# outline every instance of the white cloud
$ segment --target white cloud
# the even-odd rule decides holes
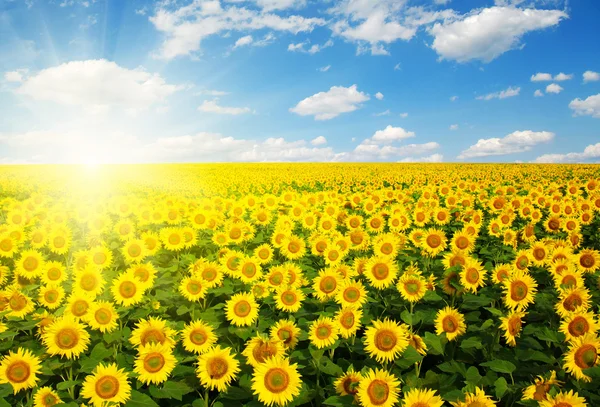
[[[531,76],[530,80],[533,82],[547,81],[551,81],[553,78],[551,74],[547,73],[536,73],[536,74]]]
[[[406,112],[404,112],[400,114],[401,119],[402,118],[404,118],[408,117],[409,114]]]
[[[311,140],[311,144],[315,146],[326,144],[327,142],[326,138],[323,136],[319,136]]]
[[[88,15],[85,21],[80,24],[79,27],[80,29],[84,30],[89,28],[97,24],[97,16],[95,15]]]
[[[247,107],[226,107],[218,105],[218,99],[213,99],[215,100],[209,101],[205,100],[198,108],[198,110],[204,112],[208,113],[212,113],[232,115],[237,115],[249,113],[251,112],[251,109]]]
[[[573,78],[573,74],[565,74],[561,72],[561,73],[558,74],[554,76],[554,80],[557,81],[563,81],[570,80]]]
[[[214,96],[225,96],[230,94],[230,92],[215,90],[201,90],[199,91],[194,93],[195,96],[205,95]]]
[[[294,44],[294,43],[289,44],[287,50],[293,52],[298,52],[307,53],[313,55],[321,51],[334,45],[334,43],[331,39],[327,41],[322,45],[314,44],[306,49],[305,46],[307,46],[311,43],[308,40],[303,42]]]
[[[401,63],[397,63],[394,67],[395,72],[397,70],[401,70]]]
[[[364,140],[362,144],[388,144],[403,140],[409,138],[415,137],[415,133],[404,129],[400,127],[395,127],[388,125],[384,130],[380,130],[376,131],[372,137]]]
[[[363,142],[356,147],[351,153],[340,153],[336,155],[336,161],[375,161],[379,160],[398,161],[403,157],[416,157],[430,154],[441,147],[437,142],[431,142],[419,144],[411,144],[400,146],[369,144]]]
[[[306,2],[305,0],[255,0],[256,4],[260,7],[265,11],[280,10],[291,8],[298,8],[304,6]]]
[[[451,102],[454,102],[459,99],[459,96],[453,95],[455,96],[451,96],[450,99]]]
[[[325,25],[326,21],[321,18],[307,18],[297,15],[291,15],[281,16],[269,11],[277,9],[272,7],[261,10],[250,9],[245,7],[229,6],[222,6],[218,0],[205,1],[195,1],[187,5],[172,9],[165,3],[158,7],[155,12],[149,19],[158,31],[164,33],[165,39],[153,56],[162,59],[172,59],[179,56],[189,55],[199,51],[203,40],[209,37],[233,30],[244,32],[267,29],[295,34],[302,32],[311,32],[315,27]]]
[[[506,52],[522,46],[521,39],[528,32],[555,26],[563,19],[569,17],[564,11],[558,10],[524,9],[513,7],[491,7],[474,11],[458,19],[435,24],[428,32],[435,37],[431,47],[437,52],[441,59],[454,60],[462,62],[478,59],[484,62],[489,62]]]
[[[600,118],[600,93],[595,95],[590,96],[584,100],[578,98],[573,100],[569,103],[569,107],[574,111],[574,116],[582,116],[587,115],[591,116],[595,118]]]
[[[502,138],[479,139],[476,144],[472,145],[466,150],[462,151],[457,159],[463,159],[520,153],[530,150],[534,145],[552,140],[555,133],[545,131],[537,132],[529,130],[524,131],[516,131]]]
[[[355,111],[361,107],[360,103],[367,101],[371,98],[366,94],[357,90],[357,86],[353,85],[349,87],[337,86],[332,86],[328,92],[320,92],[304,99],[298,103],[295,107],[289,109],[289,111],[302,116],[311,115],[315,116],[315,120],[328,120],[336,117],[343,113]]]
[[[553,83],[546,86],[546,93],[552,93],[556,94],[560,93],[563,89],[561,86],[555,83]]]
[[[565,154],[546,154],[538,157],[532,162],[539,163],[568,163],[589,162],[591,161],[596,162],[600,161],[600,143],[592,145],[588,145],[583,152],[579,153],[574,152]]]
[[[42,70],[35,74],[30,75],[15,92],[20,95],[26,96],[39,101],[47,101],[67,105],[80,105],[85,107],[104,106],[115,106],[134,109],[145,108],[155,103],[164,101],[170,95],[184,87],[169,84],[158,74],[151,74],[140,67],[133,70],[121,67],[115,63],[102,60],[73,61]]]
[[[544,95],[544,94],[541,90],[537,89],[534,93],[534,97],[543,97]]]
[[[381,92],[377,92],[375,95],[376,99],[381,100],[385,99],[384,98],[384,96]]]
[[[385,111],[373,114],[373,116],[379,117],[383,116],[387,116],[391,114],[390,110],[388,109],[386,110]]]
[[[451,124],[449,127],[450,130],[458,130],[459,126],[458,124]]]
[[[18,83],[23,81],[28,71],[28,69],[24,68],[22,69],[18,69],[14,71],[9,71],[4,73],[4,80],[8,82],[13,82]]]
[[[452,0],[434,0],[434,3],[440,5],[444,5],[450,2]]]
[[[443,155],[438,153],[429,156],[417,157],[408,157],[399,161],[399,162],[406,163],[433,163],[442,162],[443,160]]]
[[[500,92],[495,92],[485,95],[476,97],[477,100],[483,100],[488,101],[494,99],[503,99],[516,96],[519,95],[520,91],[520,87],[510,87],[505,90],[499,91]]]
[[[251,35],[247,35],[240,38],[236,41],[233,48],[238,48],[244,46],[250,45],[253,41],[253,37]]]
[[[600,73],[588,70],[583,73],[583,82],[585,83],[595,81],[600,81]]]
[[[321,72],[325,72],[329,71],[329,70],[331,67],[331,65],[326,65],[328,66],[325,66],[317,69]]]

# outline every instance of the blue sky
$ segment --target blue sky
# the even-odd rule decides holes
[[[600,7],[596,0],[315,0],[164,0],[159,2],[107,0],[0,0],[0,163],[194,162],[217,161],[297,161],[600,162]]]

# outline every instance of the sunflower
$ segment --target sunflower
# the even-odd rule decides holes
[[[276,304],[276,308],[284,311],[293,313],[298,311],[302,307],[302,302],[305,298],[304,294],[296,288],[289,286],[286,288],[282,288],[276,291],[275,298]]]
[[[450,307],[446,307],[438,312],[435,320],[436,334],[439,335],[446,332],[446,336],[449,341],[455,340],[459,336],[466,332],[466,326],[463,315],[457,310]]]
[[[474,250],[475,246],[475,237],[471,235],[463,230],[464,231],[457,231],[453,236],[451,243],[451,249],[461,251],[465,253],[470,253]]]
[[[51,309],[55,309],[59,307],[65,295],[65,291],[61,285],[53,284],[48,284],[50,285],[41,286],[39,290],[38,301],[41,305],[47,308]]]
[[[569,268],[558,273],[553,274],[553,277],[556,289],[560,292],[570,288],[578,288],[583,289],[585,281],[582,273],[571,266],[571,267],[566,266]]]
[[[168,378],[175,366],[177,361],[173,355],[170,347],[156,343],[141,348],[134,363],[134,372],[138,374],[138,380],[145,384],[159,384],[165,382]]]
[[[584,371],[582,370],[596,366],[600,363],[599,355],[600,351],[600,339],[591,333],[587,333],[572,340],[568,350],[564,357],[564,369],[573,375],[577,379],[589,382],[593,379],[582,372]]]
[[[33,407],[51,407],[57,404],[63,403],[63,401],[55,391],[49,386],[38,388],[35,394],[34,398],[34,402]]]
[[[392,374],[380,369],[369,369],[363,376],[358,385],[357,394],[359,400],[362,406],[367,407],[393,407],[398,401],[398,396],[400,389],[400,381]]]
[[[504,299],[505,305],[512,310],[522,311],[526,309],[530,304],[534,302],[534,296],[537,290],[537,284],[533,278],[525,271],[515,269],[511,275],[503,281]]]
[[[45,263],[41,276],[41,280],[46,284],[59,284],[63,282],[68,278],[68,274],[65,267],[63,263],[56,261],[49,261]]]
[[[205,298],[208,288],[206,284],[201,277],[196,274],[191,275],[193,276],[186,277],[182,279],[179,285],[179,292],[189,301],[193,302],[197,302],[201,299]]]
[[[137,304],[143,300],[144,296],[145,286],[131,273],[124,272],[114,279],[111,287],[111,291],[115,302],[126,307]]]
[[[579,396],[577,392],[571,390],[567,392],[560,391],[555,395],[548,395],[547,399],[539,401],[539,407],[587,407],[588,405],[585,398]]]
[[[442,407],[444,403],[441,397],[437,396],[435,390],[425,389],[411,389],[405,393],[402,402],[403,407]]]
[[[362,317],[362,311],[360,308],[348,307],[344,307],[339,310],[335,317],[335,320],[337,324],[340,334],[344,338],[348,338],[356,334],[357,330],[361,327],[360,321]]]
[[[66,307],[64,313],[66,315],[71,316],[78,320],[80,319],[84,319],[88,312],[93,300],[90,296],[84,293],[79,292],[75,292],[68,297]]]
[[[111,251],[105,245],[101,245],[90,249],[89,254],[89,258],[91,263],[98,268],[105,269],[109,268],[112,264],[113,259],[113,255]]]
[[[66,356],[69,359],[78,358],[81,353],[86,351],[90,342],[90,335],[86,330],[84,325],[80,323],[71,316],[64,316],[57,319],[50,325],[46,328],[42,336],[42,340],[49,354],[54,355]]]
[[[166,323],[163,319],[156,317],[151,317],[146,320],[142,320],[138,322],[129,339],[129,342],[136,347],[144,347],[149,344],[156,343],[167,345],[171,348],[175,346],[175,341],[176,331],[168,327]]]
[[[100,270],[92,265],[88,265],[82,270],[77,271],[74,276],[73,287],[73,291],[88,295],[93,299],[104,291],[105,280]]]
[[[8,355],[3,358],[0,363],[0,383],[7,383],[12,386],[14,394],[17,394],[20,390],[25,389],[34,388],[38,379],[37,374],[41,372],[41,360],[29,350],[18,347],[17,352],[9,351]]]
[[[341,276],[337,273],[329,269],[319,272],[318,276],[314,279],[312,287],[314,291],[314,295],[321,301],[323,302],[335,296],[339,289],[341,282]]]
[[[200,320],[189,322],[181,332],[181,334],[183,341],[183,346],[186,351],[198,354],[202,354],[208,351],[217,341],[217,337],[212,327]]]
[[[491,275],[492,279],[495,284],[502,284],[511,274],[513,270],[513,266],[509,264],[501,264],[496,265],[492,271]]]
[[[562,384],[556,378],[556,371],[551,371],[550,378],[547,379],[542,376],[538,376],[535,380],[534,383],[523,390],[523,395],[522,400],[535,400],[539,402],[546,400],[549,391],[553,385],[557,385]]]
[[[587,273],[593,273],[600,268],[600,254],[597,250],[585,249],[575,255],[576,262],[577,266],[582,272]]]
[[[339,289],[336,294],[335,299],[336,302],[344,307],[353,307],[360,308],[367,300],[367,294],[365,289],[362,283],[358,281],[347,280],[347,281],[342,282]]]
[[[266,264],[270,263],[273,257],[274,252],[273,249],[268,243],[265,243],[255,248],[253,252],[254,257],[258,259],[258,261],[262,264]]]
[[[196,373],[202,385],[211,390],[217,390],[220,392],[225,392],[232,381],[240,370],[238,362],[231,353],[231,349],[227,347],[223,348],[219,346],[215,346],[205,353],[199,356]]]
[[[278,321],[275,325],[271,327],[270,332],[271,338],[276,339],[282,341],[283,345],[286,349],[294,349],[298,343],[299,337],[301,331],[295,324],[293,321],[283,319]]]
[[[417,352],[424,356],[427,354],[427,350],[428,350],[427,346],[423,340],[420,336],[409,331],[408,336],[409,346],[413,347]]]
[[[282,342],[279,338],[270,338],[267,336],[262,334],[258,334],[248,342],[242,354],[246,357],[248,364],[256,368],[259,365],[263,363],[268,359],[272,357],[282,357],[285,353],[285,349]]]
[[[59,255],[63,255],[67,253],[71,245],[72,239],[72,234],[70,230],[66,227],[59,227],[55,228],[49,233],[48,238],[47,245],[50,251],[54,253]]]
[[[501,317],[500,319],[502,323],[501,327],[505,333],[503,334],[508,345],[512,346],[516,346],[516,338],[520,335],[523,323],[522,319],[525,317],[526,313],[512,310],[514,311],[510,311],[506,317]]]
[[[460,273],[460,283],[464,286],[466,290],[470,291],[475,294],[479,288],[484,286],[485,284],[486,271],[483,266],[479,261],[473,259],[469,259],[465,264],[462,269]]]
[[[595,314],[592,312],[581,312],[575,312],[567,315],[561,323],[560,327],[560,331],[564,333],[566,341],[571,341],[578,337],[582,336],[588,333],[595,335],[600,330],[600,326],[597,321]]]
[[[6,303],[6,311],[10,311],[6,315],[10,317],[20,318],[24,319],[26,315],[30,314],[35,308],[33,300],[23,293],[15,286],[3,292],[0,292],[0,297],[4,296]]]
[[[131,387],[128,381],[128,375],[124,369],[119,369],[115,363],[109,364],[100,363],[95,369],[93,374],[86,377],[81,390],[81,396],[90,400],[94,407],[103,407],[109,404],[124,404],[130,399]]]
[[[226,302],[226,316],[228,321],[237,326],[251,326],[258,317],[258,306],[253,295],[249,293],[240,293],[232,296],[231,299]]]
[[[305,255],[306,251],[306,244],[303,238],[292,235],[283,240],[280,250],[281,254],[290,260],[296,260],[301,258]]]
[[[400,278],[396,286],[402,297],[404,299],[410,302],[417,302],[422,299],[427,291],[427,282],[421,275],[405,272]]]
[[[425,232],[421,241],[421,248],[425,251],[425,255],[431,257],[436,257],[440,252],[444,251],[447,246],[446,237],[443,231],[436,229],[430,229]]]
[[[376,359],[379,363],[384,362],[393,361],[409,346],[408,331],[405,325],[390,320],[386,318],[384,321],[377,320],[373,322],[373,326],[369,327],[365,333],[365,349],[371,357]]]
[[[121,250],[126,263],[140,263],[147,255],[147,251],[146,246],[144,240],[140,239],[130,238],[124,244]]]
[[[14,254],[18,251],[18,245],[16,241],[7,233],[0,233],[0,257],[8,258],[12,258]]]
[[[190,272],[200,277],[204,282],[207,288],[211,288],[215,287],[220,286],[224,278],[224,274],[222,271],[222,266],[215,262],[211,262],[203,261],[202,264],[198,264],[196,268],[192,270],[190,265]]]
[[[584,312],[589,309],[591,296],[588,290],[584,288],[571,287],[560,291],[559,299],[555,306],[557,313],[563,318],[574,312]]]
[[[363,378],[360,372],[355,372],[352,365],[345,374],[335,380],[334,385],[336,392],[341,396],[349,395],[356,396],[358,392],[358,386],[362,378]]]
[[[44,267],[44,260],[41,253],[35,250],[23,250],[21,254],[20,258],[15,261],[15,275],[24,277],[30,280],[36,279],[42,274]]]
[[[470,258],[468,253],[463,251],[458,250],[454,250],[445,254],[444,254],[442,262],[445,270],[449,270],[451,268],[458,266],[464,266],[469,258]]]
[[[320,349],[327,347],[335,343],[339,335],[339,330],[333,319],[328,317],[320,317],[319,319],[312,322],[309,328],[309,339],[313,345]]]
[[[398,273],[398,269],[395,262],[385,257],[373,257],[366,263],[364,274],[368,279],[370,284],[377,289],[384,289],[392,285]]]
[[[168,227],[160,230],[160,238],[164,248],[170,251],[179,251],[183,249],[186,245],[186,241],[183,235],[183,231],[179,228],[173,227]]]
[[[287,285],[289,277],[287,272],[280,266],[272,267],[269,271],[265,277],[265,281],[268,283],[271,288],[275,289],[279,289],[284,287]]]
[[[497,404],[491,398],[491,396],[486,395],[483,389],[476,387],[474,393],[468,392],[466,394],[464,403],[460,401],[456,402],[450,402],[451,405],[455,407],[493,407]]]
[[[280,406],[284,406],[300,394],[301,383],[301,377],[299,373],[297,364],[291,364],[287,358],[281,357],[274,357],[268,359],[262,364],[255,367],[251,387],[260,402],[269,406],[276,404]]]
[[[162,243],[158,234],[151,232],[142,233],[141,238],[144,243],[147,255],[151,256],[155,255],[162,246]]]
[[[156,277],[157,271],[152,263],[142,263],[133,265],[126,270],[126,272],[132,275],[143,285],[149,288],[153,286]]]
[[[89,309],[84,318],[84,319],[92,329],[100,330],[102,333],[114,331],[117,327],[117,321],[119,316],[111,302],[103,301],[98,301],[91,304]]]

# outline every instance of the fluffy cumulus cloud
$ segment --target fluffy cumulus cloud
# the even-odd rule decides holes
[[[304,99],[295,106],[289,109],[292,112],[302,116],[310,115],[315,117],[315,120],[327,120],[332,119],[343,113],[351,112],[360,108],[362,103],[367,101],[371,98],[365,93],[358,91],[356,84],[349,87],[337,86],[332,86],[328,92],[320,92]]]
[[[483,100],[488,101],[494,99],[503,99],[516,96],[519,95],[520,91],[520,87],[510,87],[506,89],[498,92],[495,92],[480,96],[476,97],[477,100]]]
[[[247,36],[240,37],[235,43],[233,49],[249,45],[253,42],[253,38],[251,35],[247,35]]]
[[[362,144],[388,144],[399,141],[409,138],[415,137],[415,133],[411,131],[408,131],[400,127],[395,127],[388,125],[385,129],[376,131],[372,137],[364,140]]]
[[[75,105],[87,107],[109,107],[114,106],[133,109],[139,109],[146,108],[155,103],[161,102],[176,91],[181,90],[184,86],[168,84],[159,74],[150,73],[141,68],[129,69],[120,66],[115,63],[102,59],[70,62],[42,70],[27,77],[15,91],[18,94],[39,101],[46,101],[66,105]]]
[[[416,158],[414,157],[409,157],[399,160],[399,162],[408,163],[413,163],[418,162],[429,163],[442,162],[443,160],[443,155],[438,153],[437,153],[430,155]]]
[[[588,70],[583,73],[583,82],[585,83],[597,81],[600,81],[600,73]]]
[[[316,27],[325,25],[326,21],[321,18],[308,18],[298,15],[286,13],[282,15],[278,14],[279,10],[286,9],[298,3],[290,0],[257,0],[256,2],[262,9],[253,9],[232,4],[222,3],[217,0],[198,0],[182,7],[173,6],[174,2],[162,2],[149,18],[154,27],[164,35],[164,40],[158,50],[153,54],[155,58],[166,59],[171,59],[181,56],[194,54],[200,50],[202,41],[209,37],[232,31],[248,32],[265,29],[296,34],[303,32],[310,32]]]
[[[381,100],[385,99],[384,98],[384,96],[381,92],[377,92],[375,95],[376,99]]]
[[[457,124],[451,124],[449,127],[449,129],[455,131],[453,130],[457,130],[459,129],[459,125]]]
[[[546,93],[552,93],[556,94],[560,93],[563,89],[561,86],[555,83],[553,83],[546,86]]]
[[[591,116],[595,118],[600,118],[600,93],[595,95],[590,96],[585,99],[576,98],[569,103],[569,107],[573,110],[575,116]]]
[[[231,115],[239,115],[241,114],[250,113],[251,109],[247,107],[230,107],[220,106],[218,103],[218,98],[210,101],[205,100],[198,108],[198,110],[207,113],[211,113]]]
[[[532,162],[539,163],[567,163],[600,162],[600,142],[592,145],[588,145],[583,152],[574,152],[563,154],[546,154],[537,158]]]
[[[4,73],[4,80],[7,82],[19,83],[23,81],[28,71],[28,69],[22,68],[24,69],[20,69],[13,71],[9,71]]]
[[[563,81],[570,80],[573,78],[573,74],[566,74],[561,72],[553,76],[549,73],[540,73],[533,74],[530,79],[532,82],[555,81]]]
[[[293,52],[298,52],[307,53],[312,55],[320,52],[325,49],[333,46],[334,42],[330,39],[330,40],[326,41],[323,45],[317,44],[310,45],[310,41],[309,40],[299,43],[293,43],[289,44],[287,50]]]
[[[554,76],[554,80],[557,81],[563,81],[570,80],[573,78],[573,74],[566,74],[561,72],[561,73],[558,74]]]
[[[569,17],[563,10],[524,9],[515,7],[491,7],[477,10],[457,19],[435,24],[429,31],[434,38],[432,48],[437,52],[441,59],[454,60],[461,62],[466,62],[472,60],[480,60],[484,62],[489,62],[506,52],[522,46],[522,38],[526,33],[558,25],[561,20]]]
[[[325,137],[323,136],[319,136],[311,140],[311,144],[315,146],[323,145],[327,143],[327,141]]]
[[[544,95],[544,93],[539,89],[537,89],[534,93],[534,97],[543,97]]]
[[[459,159],[464,159],[520,153],[530,150],[534,146],[540,143],[548,142],[554,138],[554,133],[546,131],[536,132],[529,130],[523,131],[516,131],[502,138],[479,139],[476,144],[472,145],[458,156]]]

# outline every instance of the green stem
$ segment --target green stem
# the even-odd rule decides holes
[[[207,388],[206,387],[204,399],[205,403],[205,407],[209,407],[209,389]]]

